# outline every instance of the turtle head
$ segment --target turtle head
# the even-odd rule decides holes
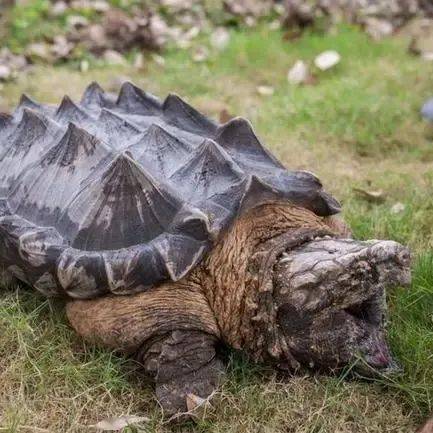
[[[385,330],[387,311],[385,290],[397,286],[403,286],[410,283],[410,256],[407,248],[393,241],[373,241],[361,242],[348,239],[332,239],[328,237],[311,241],[283,254],[274,268],[274,293],[277,311],[277,323],[289,352],[297,362],[303,366],[320,370],[336,370],[352,365],[364,374],[393,369],[395,365],[387,343]]]

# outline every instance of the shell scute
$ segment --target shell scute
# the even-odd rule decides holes
[[[65,96],[58,108],[40,104],[24,95],[13,115],[0,115],[0,264],[48,296],[64,294],[76,298],[91,298],[105,293],[124,294],[145,290],[167,279],[178,280],[195,267],[242,212],[267,201],[282,200],[306,207],[319,215],[329,215],[339,211],[339,203],[324,191],[319,180],[312,173],[287,170],[260,142],[248,121],[238,118],[219,126],[174,94],[162,101],[130,83],[124,83],[118,97],[105,92],[96,82],[88,86],[79,104]]]

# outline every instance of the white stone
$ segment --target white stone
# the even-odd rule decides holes
[[[210,38],[210,42],[213,47],[219,50],[223,50],[226,48],[230,41],[230,33],[223,27],[218,27],[212,34]]]
[[[5,80],[3,81],[9,80],[12,76],[12,72],[10,68],[8,66],[4,65],[0,65],[0,80]]]
[[[118,52],[114,50],[107,50],[106,52],[105,50],[103,57],[106,62],[112,65],[124,65],[127,63],[125,58]]]
[[[333,50],[329,50],[321,53],[315,58],[314,63],[317,68],[323,71],[327,70],[335,66],[341,61],[341,57],[339,53],[338,52]]]
[[[289,83],[295,84],[299,84],[304,83],[307,79],[309,75],[309,70],[308,66],[304,61],[300,60],[299,59],[289,71],[287,75],[287,80],[288,78]]]

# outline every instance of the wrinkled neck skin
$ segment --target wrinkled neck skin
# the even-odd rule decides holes
[[[338,223],[333,219],[320,217],[305,209],[285,203],[269,203],[255,208],[239,219],[197,270],[193,278],[199,280],[203,291],[215,316],[224,342],[233,348],[245,351],[254,361],[282,360],[286,362],[289,355],[284,338],[280,334],[276,320],[276,309],[273,302],[273,292],[272,275],[276,256],[291,247],[295,247],[319,235],[343,233],[346,229],[344,223]]]

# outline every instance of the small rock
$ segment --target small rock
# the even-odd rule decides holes
[[[283,16],[284,15],[286,10],[283,4],[281,3],[277,3],[273,5],[273,9],[277,15]]]
[[[68,58],[68,57],[73,49],[74,48],[74,44],[68,42],[65,36],[61,35],[58,35],[54,37],[53,45],[51,47],[51,52],[56,59],[63,59]]]
[[[150,19],[149,27],[152,34],[155,38],[156,42],[159,46],[163,46],[167,41],[171,33],[170,27],[166,23],[161,16],[154,14]]]
[[[230,34],[227,29],[223,27],[219,27],[211,34],[210,41],[211,45],[215,48],[221,51],[225,49],[229,43],[230,41]]]
[[[168,9],[172,12],[178,12],[184,10],[189,10],[194,6],[193,1],[194,0],[160,0],[161,5],[162,5]]]
[[[133,65],[135,69],[139,69],[139,70],[144,68],[144,64],[145,64],[144,60],[144,56],[142,53],[138,53],[135,57]]]
[[[422,53],[421,58],[426,61],[433,61],[433,50],[432,52],[428,52]]]
[[[80,63],[80,71],[85,73],[86,72],[89,70],[90,65],[88,60],[82,60]]]
[[[375,17],[370,17],[365,20],[365,30],[373,39],[378,41],[388,36],[392,35],[394,29],[392,23],[384,19],[380,19]]]
[[[415,19],[402,29],[400,33],[410,38],[409,51],[410,52],[421,57],[425,60],[433,60],[433,19]]]
[[[102,0],[95,0],[91,2],[91,6],[94,11],[101,13],[108,11],[110,8],[110,6],[106,1]]]
[[[12,77],[12,71],[8,66],[4,65],[0,65],[0,81],[7,81],[11,79]]]
[[[270,96],[274,94],[274,88],[270,86],[265,85],[261,85],[256,87],[256,89],[259,94],[265,96]]]
[[[255,17],[251,16],[247,16],[246,18],[245,16],[245,22],[246,26],[251,28],[256,26],[257,24],[257,19]]]
[[[431,98],[424,104],[421,110],[421,113],[422,117],[431,122],[433,122],[433,98]]]
[[[337,52],[333,50],[329,50],[321,53],[315,58],[314,63],[317,68],[323,71],[327,70],[335,66],[340,62],[341,58],[340,54]]]
[[[37,59],[47,61],[51,61],[51,55],[50,50],[51,52],[49,45],[45,43],[34,43],[29,45],[28,46],[26,50],[27,54],[27,55],[31,57],[33,59]]]
[[[65,14],[68,9],[68,5],[63,1],[56,1],[51,7],[50,11],[51,15],[56,16],[56,17]]]
[[[271,31],[275,31],[280,29],[281,28],[281,24],[279,20],[273,20],[273,21],[269,23],[269,28]]]
[[[242,17],[259,18],[263,16],[268,15],[271,11],[273,7],[273,2],[268,0],[224,0],[224,9],[229,13],[233,15]]]
[[[182,38],[190,41],[196,38],[200,33],[200,27],[198,26],[192,26],[187,32],[183,33]]]
[[[108,64],[113,65],[125,65],[127,64],[126,60],[124,56],[118,52],[114,50],[106,50],[103,55],[103,58]]]
[[[153,54],[152,57],[153,60],[158,66],[163,67],[165,66],[165,60],[163,56],[157,54]]]
[[[310,74],[309,71],[308,65],[303,61],[299,59],[289,71],[287,75],[287,78],[290,83],[295,84],[301,84],[307,82],[308,79]]]
[[[209,57],[209,53],[207,48],[203,46],[200,46],[196,48],[192,56],[192,60],[195,62],[202,62],[206,61]]]
[[[391,208],[391,213],[395,214],[399,214],[403,212],[405,209],[405,205],[402,203],[400,202],[396,202]]]
[[[78,15],[69,15],[67,19],[67,24],[70,28],[79,29],[85,27],[89,24],[88,20],[84,16]]]

